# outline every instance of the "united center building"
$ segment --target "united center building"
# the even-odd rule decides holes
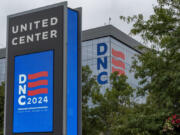
[[[110,87],[110,83],[109,76],[110,76],[112,72],[118,71],[119,74],[125,74],[128,78],[128,83],[134,88],[138,86],[138,80],[134,78],[134,73],[130,71],[133,59],[133,56],[137,55],[142,53],[138,50],[138,46],[141,44],[135,40],[118,29],[111,25],[106,25],[108,26],[104,26],[92,29],[86,30],[82,32],[82,66],[89,65],[90,68],[97,79],[97,82],[101,85],[102,89],[106,89],[106,88]],[[0,83],[4,81],[5,81],[6,69],[5,62],[6,64],[6,49],[4,49],[6,48],[0,49]]]

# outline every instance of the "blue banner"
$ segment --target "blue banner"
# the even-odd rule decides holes
[[[78,133],[78,81],[82,81],[80,80],[78,80],[78,14],[76,11],[69,9],[68,10],[68,35],[67,54],[67,135],[77,135]]]
[[[52,132],[53,130],[53,51],[46,51],[44,52],[34,53],[15,57],[15,62],[14,85],[14,97],[13,128],[13,132],[15,133],[38,132]]]

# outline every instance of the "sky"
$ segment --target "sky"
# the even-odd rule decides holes
[[[140,13],[144,15],[146,19],[147,18],[152,14],[153,14],[153,7],[157,4],[156,0],[67,0],[68,2],[68,7],[74,8],[81,7],[82,7],[83,10],[82,15],[82,29],[84,30],[101,26],[108,25],[109,23],[127,34],[129,34],[129,32],[132,27],[132,25],[126,23],[119,19],[119,16],[132,16]],[[6,45],[6,31],[7,15],[9,15],[37,8],[56,3],[62,2],[65,0],[0,0],[0,48],[4,48]],[[136,35],[135,39],[141,42],[141,38],[137,36]],[[109,21],[109,16],[111,19],[110,23]]]

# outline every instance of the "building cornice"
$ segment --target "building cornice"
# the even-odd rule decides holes
[[[139,49],[140,45],[141,46],[143,45],[137,41],[115,27],[111,25],[107,25],[105,26],[99,27],[86,30],[85,29],[82,33],[82,42],[84,42],[90,40],[96,39],[104,37],[106,37],[110,36],[123,43],[131,48],[137,50],[135,51],[142,52]]]

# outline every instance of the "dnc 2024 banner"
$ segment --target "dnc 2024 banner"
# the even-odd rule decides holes
[[[53,51],[47,51],[45,52],[41,52],[18,56],[15,57],[15,70],[14,75],[15,73],[14,86],[14,108],[13,131],[14,133],[29,132],[51,132],[53,129]]]

